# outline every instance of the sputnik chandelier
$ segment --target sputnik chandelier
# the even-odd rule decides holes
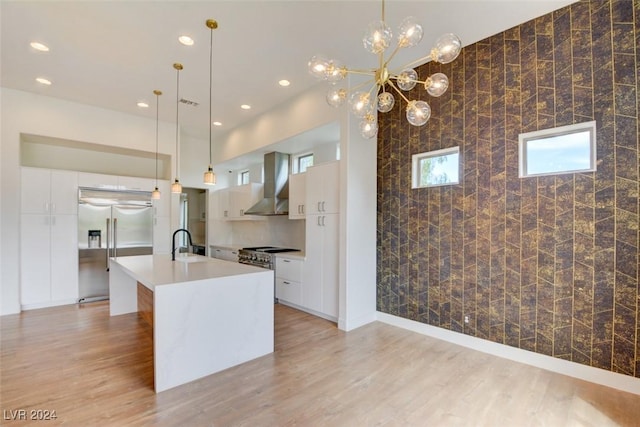
[[[384,60],[384,54],[394,38],[391,29],[385,22],[385,4],[382,0],[382,20],[369,23],[364,35],[363,43],[366,50],[378,56],[378,68],[365,70],[349,69],[338,60],[328,59],[322,55],[314,55],[308,63],[309,72],[317,78],[331,82],[332,86],[325,98],[330,106],[338,107],[344,104],[349,92],[343,88],[336,87],[337,82],[345,79],[348,74],[370,75],[372,78],[353,88],[349,97],[350,109],[355,116],[363,119],[360,125],[361,135],[368,139],[375,137],[378,130],[376,110],[382,113],[391,111],[395,103],[394,95],[388,89],[395,91],[406,103],[406,117],[409,123],[415,126],[422,126],[430,119],[431,109],[427,101],[417,100],[410,100],[402,93],[412,90],[418,83],[422,84],[429,95],[439,97],[447,90],[449,83],[447,76],[442,73],[435,73],[423,81],[419,80],[417,72],[411,66],[432,60],[445,65],[456,59],[462,48],[461,41],[455,34],[447,33],[438,38],[429,54],[402,67],[400,72],[389,71],[389,63],[401,49],[416,46],[424,36],[422,26],[412,17],[405,18],[400,25],[397,38],[397,45],[388,58]],[[358,90],[370,84],[369,90]]]

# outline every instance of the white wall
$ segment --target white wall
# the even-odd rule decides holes
[[[19,255],[20,241],[19,237],[20,175],[20,134],[25,133],[113,146],[131,148],[155,152],[155,119],[148,119],[34,94],[4,88],[0,88],[0,119],[2,124],[0,144],[0,192],[2,199],[0,218],[0,232],[2,236],[0,250],[3,255],[0,259],[0,315],[20,312],[19,289]],[[167,123],[159,123],[159,152],[171,155],[174,151],[175,137],[175,126]]]

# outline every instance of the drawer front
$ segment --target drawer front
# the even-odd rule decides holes
[[[293,281],[302,282],[302,266],[303,262],[301,260],[297,260],[285,258],[276,257],[276,266],[275,271],[276,277],[278,277]]]
[[[286,301],[295,304],[300,305],[302,302],[302,286],[300,282],[292,281],[285,279],[280,278],[276,278],[276,297],[279,300]]]

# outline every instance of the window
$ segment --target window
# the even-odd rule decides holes
[[[249,183],[249,171],[247,170],[239,173],[238,178],[238,185],[250,184]]]
[[[459,147],[449,148],[412,155],[412,188],[416,188],[458,184],[459,182]]]
[[[300,173],[305,172],[308,167],[313,166],[313,153],[309,154],[303,155],[297,157],[297,173]]]
[[[577,124],[521,134],[519,136],[519,171],[520,177],[525,177],[579,172],[596,170],[596,134],[595,121]]]

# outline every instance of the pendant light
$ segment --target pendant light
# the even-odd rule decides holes
[[[206,21],[206,25],[210,30],[210,47],[209,70],[209,163],[208,170],[204,174],[204,184],[211,185],[216,185],[216,176],[212,167],[212,133],[212,54],[213,34],[213,30],[218,27],[217,21],[213,19],[209,19]]]
[[[183,65],[179,63],[174,63],[173,66],[176,71],[177,80],[176,89],[176,177],[174,182],[171,187],[171,193],[178,194],[182,193],[182,186],[179,181],[178,174],[179,176],[179,169],[180,165],[179,160],[179,117],[178,113],[179,109],[179,76],[180,72],[183,68]]]
[[[158,132],[159,126],[158,128],[159,118],[159,97],[163,93],[159,90],[154,90],[153,92],[156,97],[156,127],[155,131],[156,141],[155,166],[155,188],[152,193],[152,200],[158,200],[161,198],[161,194],[158,188]]]

